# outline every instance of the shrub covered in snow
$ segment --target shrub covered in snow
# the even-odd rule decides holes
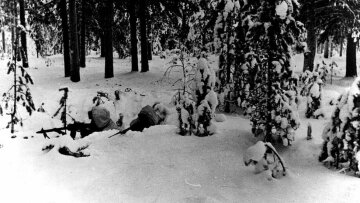
[[[321,107],[322,93],[322,87],[324,84],[324,76],[322,71],[318,71],[314,70],[313,72],[308,71],[304,72],[301,76],[301,80],[304,84],[304,85],[301,90],[300,94],[305,97],[306,97],[307,101],[305,116],[308,118],[312,117],[317,118],[325,115]]]
[[[264,142],[260,141],[259,140],[256,144],[250,147],[245,151],[243,159],[245,166],[254,165],[255,169],[255,173],[259,173],[263,172],[267,173],[269,179],[274,178],[279,178],[286,175],[286,169],[284,163],[284,162],[278,153],[272,145],[273,144]]]
[[[349,170],[359,174],[360,165],[360,136],[359,132],[360,128],[360,78],[357,78],[354,82],[349,90],[341,95],[338,99],[338,103],[333,113],[331,120],[323,130],[322,137],[324,141],[322,151],[318,160],[329,165],[329,166],[339,168],[343,171]]]
[[[179,124],[179,133],[182,135],[190,134],[195,134],[199,136],[207,136],[215,133],[216,127],[211,121],[214,116],[215,111],[218,104],[217,94],[213,91],[215,84],[215,73],[208,63],[207,59],[202,57],[198,59],[197,65],[193,66],[186,62],[187,60],[182,52],[179,57],[183,71],[182,85],[178,90],[178,92],[174,95],[173,102],[176,106],[178,114]],[[187,70],[190,66],[192,70]]]

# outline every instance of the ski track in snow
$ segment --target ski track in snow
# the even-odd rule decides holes
[[[57,118],[51,119],[51,115],[55,112],[61,95],[58,89],[62,87],[69,87],[69,108],[73,117],[82,121],[88,121],[86,117],[93,98],[98,90],[107,91],[111,96],[116,89],[124,90],[128,87],[142,96],[125,95],[115,113],[126,111],[125,121],[127,125],[142,106],[158,101],[169,103],[174,92],[171,82],[158,83],[166,68],[164,61],[155,57],[150,63],[150,73],[130,73],[130,60],[115,60],[114,67],[115,77],[111,79],[103,79],[104,60],[94,56],[87,57],[87,67],[81,70],[81,83],[71,83],[69,79],[63,77],[63,62],[60,56],[49,57],[52,62],[51,67],[46,67],[43,59],[31,59],[32,68],[28,69],[35,83],[31,88],[36,107],[43,102],[47,114],[35,113],[34,117],[29,118],[25,115],[24,127],[16,133],[17,138],[11,140],[9,130],[4,128],[8,117],[0,117],[0,197],[0,202],[265,202],[360,202],[359,190],[360,180],[351,176],[344,175],[328,169],[317,161],[322,142],[321,133],[325,124],[329,119],[334,107],[328,105],[329,101],[337,97],[345,87],[334,85],[325,85],[323,104],[325,119],[305,119],[304,112],[306,103],[304,98],[299,107],[301,126],[296,132],[295,141],[291,147],[275,146],[283,158],[289,171],[286,177],[269,181],[264,173],[255,175],[252,167],[244,167],[243,154],[246,149],[256,143],[257,139],[251,133],[250,120],[234,115],[227,115],[227,120],[222,123],[216,123],[219,132],[211,137],[180,136],[176,134],[176,115],[174,109],[168,125],[154,126],[141,133],[131,131],[122,136],[108,137],[117,131],[95,133],[81,140],[72,140],[69,135],[56,138],[57,133],[49,133],[51,140],[45,140],[42,135],[34,133],[42,127],[47,128],[60,127],[61,123]],[[83,151],[91,155],[89,157],[79,158],[61,155],[57,150],[62,146],[68,146],[72,151],[84,146],[90,146]],[[7,90],[12,77],[6,75],[5,61],[0,61],[0,92]],[[313,140],[306,140],[307,122],[313,126]],[[299,70],[301,57],[296,56],[293,62]],[[41,150],[50,144],[54,145],[53,149],[46,153]],[[105,105],[114,106],[110,101]],[[211,63],[216,69],[216,62]],[[22,139],[25,135],[30,139]],[[172,77],[177,78],[176,72]]]

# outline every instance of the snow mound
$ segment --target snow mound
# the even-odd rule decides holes
[[[266,147],[264,142],[260,141],[259,140],[256,144],[250,147],[245,151],[244,155],[243,160],[245,164],[245,165],[249,165],[252,161],[258,161],[262,159],[266,151]]]
[[[226,120],[226,116],[223,114],[215,114],[215,118],[214,118],[216,122],[225,122]]]

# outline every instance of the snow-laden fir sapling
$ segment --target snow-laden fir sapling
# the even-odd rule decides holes
[[[172,99],[172,103],[176,106],[176,109],[178,113],[179,128],[179,132],[177,132],[181,135],[190,135],[195,132],[196,127],[195,122],[196,120],[195,115],[196,111],[195,102],[191,89],[191,84],[194,79],[194,72],[193,72],[195,64],[191,61],[189,57],[185,51],[181,51],[180,54],[174,56],[170,63],[169,67],[168,67],[163,76],[162,80],[169,77],[171,73],[174,69],[180,69],[181,74],[181,78],[175,81],[174,86],[179,83],[177,90]]]
[[[296,82],[291,65],[291,58],[294,52],[302,52],[306,46],[305,40],[306,36],[304,24],[296,20],[299,7],[298,1],[274,1],[270,2],[261,0],[263,1],[239,1],[240,11],[236,18],[240,20],[237,25],[235,39],[230,38],[242,46],[236,46],[234,50],[234,54],[236,62],[234,76],[233,94],[237,101],[238,105],[241,105],[246,114],[250,116],[252,127],[252,131],[257,137],[262,138],[267,142],[281,142],[286,146],[290,145],[294,140],[295,131],[299,126],[300,122],[296,111],[297,105],[297,97]]]
[[[19,46],[19,42],[18,35],[16,35],[16,39],[14,43],[13,50],[13,55],[10,60],[7,64],[8,69],[7,74],[13,74],[13,83],[10,88],[7,92],[3,93],[2,103],[6,103],[4,104],[5,110],[10,110],[7,114],[11,116],[11,118],[6,127],[7,128],[11,127],[11,133],[15,133],[15,125],[20,124],[20,126],[23,126],[23,121],[17,107],[21,106],[26,109],[27,113],[31,116],[33,111],[35,111],[35,107],[30,90],[29,85],[34,83],[30,75],[20,63],[23,60],[27,60],[26,56],[22,54],[22,47]],[[0,104],[0,112],[2,113],[3,110]],[[17,29],[21,30],[23,27],[19,26]],[[20,70],[21,73],[17,72]]]
[[[215,84],[216,79],[214,71],[208,63],[207,59],[202,55],[199,59],[195,70],[195,74],[193,86],[193,95],[195,99],[196,103],[198,117],[197,115],[197,136],[207,136],[215,133],[215,125],[211,121],[215,114],[216,109],[218,104],[218,100],[217,95],[214,90]]]
[[[69,90],[68,87],[62,87],[64,88],[60,88],[59,91],[63,91],[63,95],[59,101],[59,107],[52,117],[52,118],[56,117],[61,111],[60,118],[61,122],[62,120],[64,130],[66,135],[67,119],[67,114],[68,116],[67,109],[67,104],[68,94]]]
[[[194,134],[198,136],[207,136],[213,134],[215,127],[211,122],[217,106],[217,96],[213,89],[215,82],[215,73],[211,68],[205,58],[201,57],[198,61],[197,65],[191,62],[189,58],[184,56],[186,52],[182,51],[177,59],[181,64],[176,63],[172,66],[182,68],[183,77],[176,82],[181,81],[181,85],[177,92],[173,98],[173,102],[176,106],[179,120],[179,132],[181,135]]]
[[[324,141],[321,153],[318,160],[331,167],[334,167],[343,172],[349,171],[359,175],[360,163],[360,135],[359,131],[360,129],[360,78],[357,78],[354,82],[349,90],[341,95],[338,99],[337,104],[330,121],[323,130],[322,137]]]
[[[306,97],[307,101],[305,116],[308,118],[313,117],[315,118],[324,117],[324,113],[321,107],[322,95],[322,87],[324,84],[326,76],[326,72],[321,69],[318,69],[311,72],[307,70],[301,76],[301,80],[304,84],[300,92],[302,96]]]

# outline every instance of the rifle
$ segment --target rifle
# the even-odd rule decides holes
[[[47,133],[52,132],[56,132],[62,135],[66,135],[66,133],[64,132],[66,128],[62,127],[63,128],[53,128],[44,130],[44,128],[40,128],[42,129],[38,131],[35,133],[41,134],[41,133],[43,134],[45,139],[48,138],[46,139],[50,139],[50,138],[47,134]]]
[[[63,135],[67,134],[62,130],[65,130],[65,128],[63,127],[59,128],[46,129],[46,130],[42,128],[41,130],[36,132],[37,134],[41,134],[42,133],[45,139],[48,138],[46,139],[50,139],[50,137],[48,137],[47,133],[50,132],[56,132],[62,135]]]
[[[125,133],[131,129],[131,127],[130,127],[128,128],[127,128],[116,133],[108,137],[108,138],[112,138],[111,137],[121,134],[120,135],[126,134]]]
[[[44,129],[43,128],[41,129],[42,130],[35,132],[39,134],[43,134],[44,138],[46,139],[50,139],[50,137],[46,134],[49,132],[56,132],[62,135],[66,135],[66,130],[69,130],[70,132],[70,136],[74,139],[75,139],[76,133],[79,132],[80,132],[82,137],[84,137],[88,135],[94,131],[91,127],[90,124],[77,122],[73,122],[75,123],[70,124],[65,127],[58,128]]]

